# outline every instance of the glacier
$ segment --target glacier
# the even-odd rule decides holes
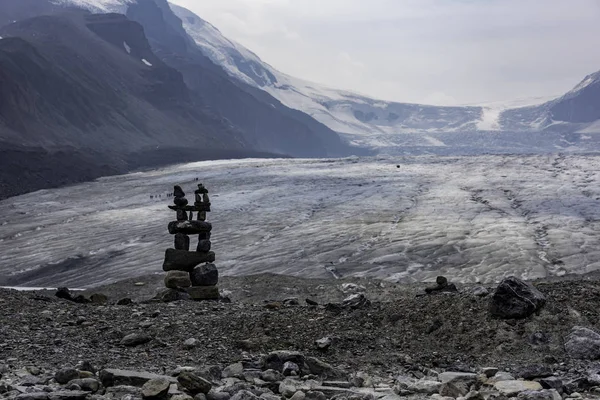
[[[528,279],[594,272],[600,268],[600,156],[565,154],[548,155],[412,156],[381,156],[376,158],[233,160],[199,162],[105,178],[83,184],[27,194],[0,202],[0,286],[48,287],[67,286],[83,288],[148,274],[160,274],[164,252],[173,242],[165,227],[174,217],[167,195],[176,183],[192,194],[197,178],[210,189],[213,208],[208,220],[213,223],[213,245],[221,275],[243,275],[267,272],[306,277],[375,277],[394,282],[429,281],[442,274],[454,281],[492,283],[512,274]]]

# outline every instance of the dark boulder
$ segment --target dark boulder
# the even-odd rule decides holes
[[[213,264],[205,264],[197,267],[190,273],[190,277],[192,286],[213,286],[218,284],[218,279],[219,277],[217,267]]]
[[[529,316],[541,308],[545,304],[546,300],[545,296],[534,286],[515,277],[508,277],[502,281],[496,289],[491,299],[490,311],[493,316],[506,319],[521,319]]]

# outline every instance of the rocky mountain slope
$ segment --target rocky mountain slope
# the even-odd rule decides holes
[[[145,165],[223,157],[258,156],[273,154],[311,157],[345,155],[354,153],[335,133],[306,115],[286,107],[264,93],[232,81],[224,71],[204,57],[184,31],[179,20],[164,1],[108,2],[110,8],[90,6],[91,11],[114,11],[128,14],[90,14],[86,3],[54,2],[46,0],[8,1],[0,5],[0,57],[0,80],[3,85],[0,101],[0,143],[3,154],[0,181],[0,197],[41,187],[88,179]],[[28,155],[41,163],[33,166],[21,155]],[[65,167],[61,169],[56,162],[58,152]],[[57,169],[56,175],[42,172]]]

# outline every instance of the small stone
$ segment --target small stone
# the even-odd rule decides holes
[[[92,304],[96,304],[101,305],[106,304],[108,301],[108,297],[105,295],[101,293],[95,293],[90,296],[90,300]]]
[[[541,390],[537,391],[525,391],[518,394],[517,399],[522,400],[562,400],[562,396],[555,390]]]
[[[146,334],[142,333],[132,333],[130,334],[125,336],[120,342],[121,345],[128,347],[132,347],[141,345],[145,344],[149,342],[153,339],[152,337]]]
[[[79,372],[75,369],[69,368],[71,369],[65,369],[57,371],[54,377],[57,383],[62,384],[66,384],[71,381],[79,378]]]
[[[219,300],[219,291],[217,286],[196,286],[194,287],[187,288],[188,293],[192,299],[197,301],[208,300]]]
[[[193,400],[207,400],[207,395],[203,393],[197,393],[193,398]],[[229,399],[229,394],[227,394],[227,399]]]
[[[209,400],[230,400],[231,396],[229,393],[225,392],[218,392],[211,390],[210,392],[206,394],[206,399]]]
[[[539,382],[545,390],[546,389],[555,389],[559,391],[562,391],[563,386],[563,382],[561,378],[557,377],[546,377],[548,378],[543,378],[539,380]]]
[[[188,235],[181,233],[176,233],[174,237],[174,246],[176,250],[182,250],[189,251],[190,247],[190,238]]]
[[[283,380],[283,375],[278,371],[272,369],[268,369],[268,370],[262,372],[260,376],[261,379],[267,382],[277,382]]]
[[[300,370],[299,365],[295,363],[290,361],[288,361],[284,363],[282,370],[282,372],[284,376],[295,376],[299,375]]]
[[[199,240],[196,251],[201,252],[207,252],[211,250],[211,241],[209,240]]]
[[[174,204],[178,207],[184,207],[188,205],[188,200],[184,197],[175,197],[174,200]]]
[[[296,297],[290,297],[292,298],[287,298],[282,301],[282,303],[286,306],[296,306],[300,305],[299,299]]]
[[[200,399],[204,400],[207,398],[205,397],[196,399],[196,398],[184,393],[179,393],[172,396],[171,396],[169,400],[200,400]],[[204,394],[200,393],[200,395],[204,396]]]
[[[247,390],[241,390],[231,397],[231,400],[259,400],[260,398],[251,392]]]
[[[453,382],[443,383],[439,390],[439,394],[443,396],[454,398],[462,397],[469,393],[469,387],[461,382],[451,383]]]
[[[97,380],[93,378],[86,378],[80,379],[82,378],[78,379],[75,379],[69,382],[69,385],[73,384],[78,386],[80,391],[81,390],[94,393],[98,391],[100,387],[100,382]]]
[[[316,344],[317,349],[322,350],[326,350],[330,347],[332,343],[332,339],[329,337],[325,337],[315,341],[315,346]]]
[[[225,378],[242,378],[243,376],[244,368],[242,363],[238,362],[230,365],[224,368],[222,372],[222,377]]]
[[[188,371],[183,371],[177,378],[180,385],[188,392],[194,395],[198,393],[203,393],[205,394],[209,392],[212,386],[212,384],[207,380],[192,372]]]
[[[190,277],[192,286],[214,286],[218,284],[218,279],[219,277],[217,267],[213,264],[205,264],[197,267],[190,273]]]
[[[305,394],[305,393],[301,391],[297,391],[290,399],[291,400],[305,400],[306,395]]]
[[[360,293],[356,293],[356,294],[351,295],[344,299],[342,303],[342,306],[346,308],[357,309],[365,307],[369,305],[370,305],[370,301],[366,298],[364,294]]]
[[[132,305],[133,304],[133,300],[129,298],[123,298],[119,300],[118,300],[116,304],[120,306]]]
[[[194,338],[190,338],[185,341],[184,341],[183,345],[184,349],[192,349],[196,347],[198,343],[198,340]]]
[[[177,209],[179,210],[176,210],[176,217],[177,221],[185,221],[189,219],[186,211],[181,209]],[[188,248],[187,250],[189,250],[189,245]]]
[[[57,391],[48,393],[48,400],[85,400],[88,396],[90,392],[80,391]]]
[[[492,377],[497,373],[499,372],[499,369],[494,367],[485,367],[481,369],[481,371],[487,378],[491,378]]]
[[[553,375],[553,369],[546,365],[539,364],[537,365],[532,365],[521,368],[518,372],[517,376],[526,380],[529,380],[537,378],[543,378],[548,377]]]
[[[478,286],[473,289],[471,293],[475,296],[478,297],[484,297],[488,295],[489,295],[489,290],[486,288],[482,286]]]
[[[183,271],[168,271],[164,279],[164,283],[166,287],[171,289],[186,288],[191,287],[192,285],[189,274]]]
[[[171,384],[167,379],[151,379],[142,386],[142,395],[144,399],[153,400],[157,400],[166,398]]]
[[[436,279],[436,282],[438,286],[443,287],[447,285],[448,283],[448,281],[446,277],[442,276],[438,276]]]
[[[515,380],[515,378],[512,374],[502,371],[498,371],[494,376],[490,378],[488,382],[489,384],[493,384],[497,382],[506,381],[510,381]]]
[[[185,193],[179,185],[175,185],[174,187],[173,196],[176,197],[185,197]]]
[[[68,300],[72,300],[72,296],[68,288],[66,287],[60,287],[55,294],[55,296],[59,298]]]
[[[546,302],[545,296],[534,286],[515,277],[508,277],[502,281],[496,289],[492,297],[490,308],[490,313],[494,316],[506,319],[521,319],[529,316],[541,308]]]
[[[495,389],[501,393],[509,397],[517,395],[522,392],[527,391],[538,391],[543,389],[541,385],[537,382],[531,381],[510,380],[506,381],[501,381],[494,384]]]

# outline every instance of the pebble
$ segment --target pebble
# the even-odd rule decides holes
[[[128,347],[133,347],[148,343],[152,340],[152,337],[146,334],[142,333],[132,333],[130,334],[125,336],[120,342],[121,345]]]

